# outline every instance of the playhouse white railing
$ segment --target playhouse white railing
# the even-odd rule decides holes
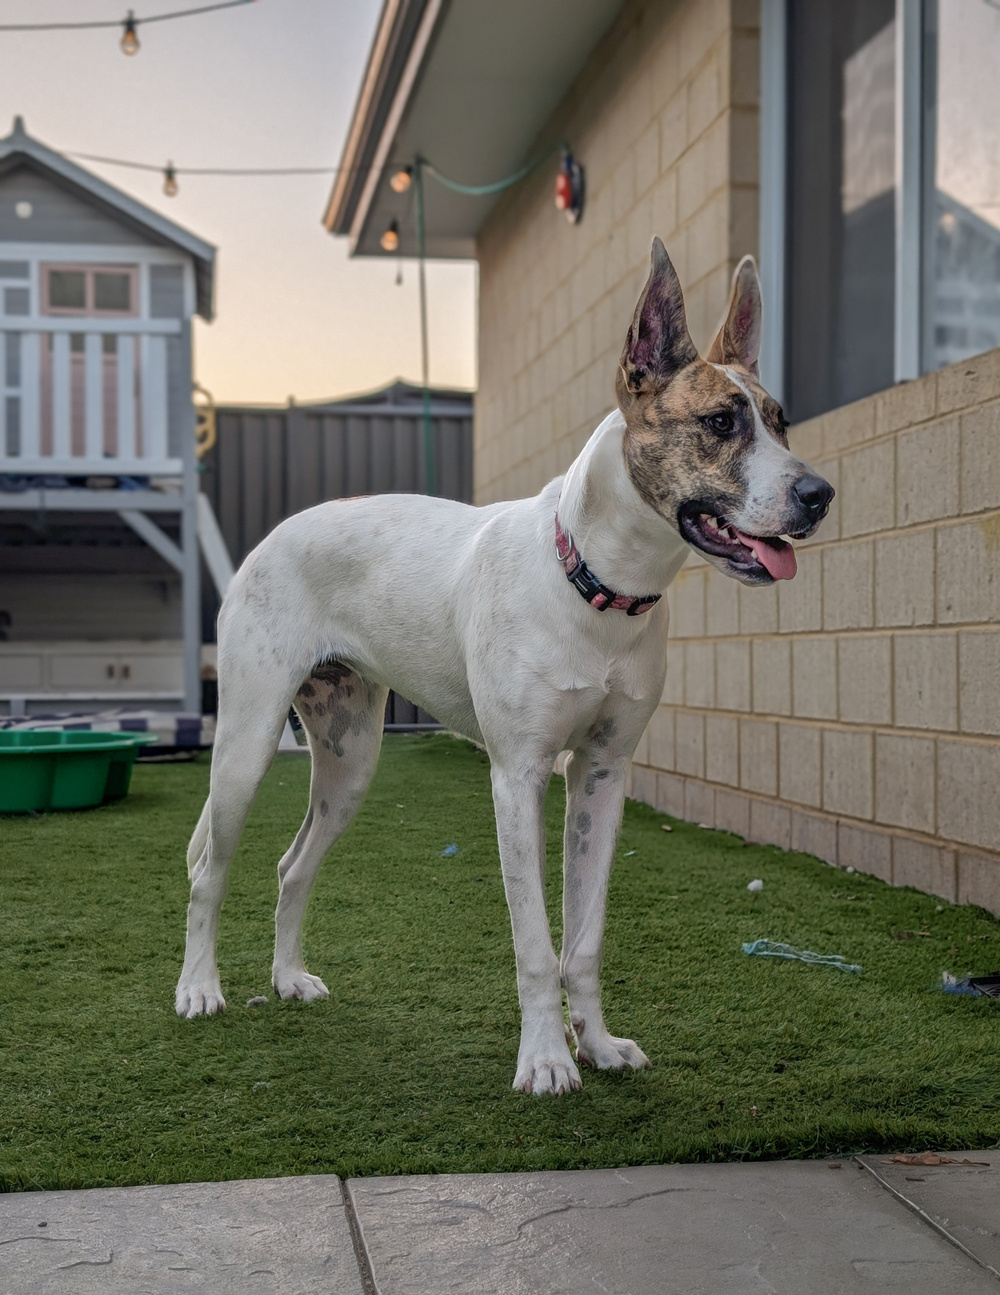
[[[171,319],[146,320],[117,318],[21,317],[4,319],[0,331],[0,473],[60,475],[180,475],[182,460],[170,454],[168,411],[168,337],[181,333],[181,322]]]

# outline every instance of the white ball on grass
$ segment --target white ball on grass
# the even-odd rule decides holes
[[[748,891],[752,893],[758,893],[763,890],[764,884],[762,880],[758,879],[751,880],[747,887]]]

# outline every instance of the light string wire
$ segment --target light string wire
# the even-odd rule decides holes
[[[27,32],[61,30],[106,29],[122,27],[127,19],[110,19],[109,20],[69,21],[46,23],[10,23],[0,24],[0,31],[23,31]],[[254,2],[254,0],[219,0],[219,2],[188,9],[141,17],[137,17],[129,11],[129,17],[135,26],[170,20],[243,5]]]
[[[447,177],[428,159],[419,156],[413,165],[414,175],[419,168],[445,187],[457,193],[468,196],[485,196],[500,192],[514,185],[538,168],[556,151],[569,152],[568,146],[563,140],[554,143],[514,173],[499,181],[483,185],[466,185]],[[240,176],[321,175],[338,175],[348,171],[359,173],[371,173],[372,167],[294,167],[258,168],[194,167],[178,166],[169,163],[175,175]],[[67,150],[64,155],[73,159],[161,174],[166,168],[162,165]],[[229,0],[230,3],[250,3],[254,0]]]
[[[333,175],[339,173],[342,168],[332,167],[243,168],[179,167],[170,165],[176,175],[243,176],[294,175]],[[79,152],[67,151],[64,156],[74,159],[162,174],[165,169],[164,165],[151,164]],[[253,0],[240,0],[241,4]]]

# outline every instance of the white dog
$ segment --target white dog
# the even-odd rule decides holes
[[[746,257],[735,274],[729,314],[704,361],[688,335],[680,286],[661,241],[655,239],[650,273],[627,336],[616,383],[619,408],[605,419],[566,473],[531,499],[479,508],[437,498],[393,495],[325,503],[284,521],[244,560],[219,617],[219,714],[209,797],[188,848],[192,885],[185,959],[175,1002],[181,1016],[217,1013],[225,1007],[216,962],[216,939],[228,868],[246,817],[293,702],[308,735],[312,759],[310,803],[303,825],[280,864],[273,983],[281,998],[326,998],[328,988],[303,965],[301,927],[307,899],[323,857],[355,816],[377,764],[387,691],[391,687],[488,750],[502,870],[513,930],[522,1025],[514,1088],[555,1095],[581,1086],[562,1016],[565,989],[578,1062],[600,1068],[643,1067],[650,1063],[634,1041],[609,1034],[602,1015],[599,983],[607,891],[630,758],[662,694],[666,667],[667,607],[662,595],[693,547],[744,584],[766,584],[795,575],[794,553],[782,535],[808,536],[824,516],[834,491],[788,451],[781,410],[757,383],[761,296],[754,262]],[[560,960],[553,949],[543,897],[543,799],[555,758],[568,749],[564,874],[564,940]]]

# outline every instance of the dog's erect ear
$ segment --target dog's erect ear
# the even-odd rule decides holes
[[[758,377],[758,358],[761,336],[761,319],[762,309],[760,283],[754,258],[748,255],[741,260],[734,274],[729,305],[726,318],[713,342],[706,358],[712,363],[738,365]]]
[[[650,274],[639,298],[622,354],[617,384],[620,402],[665,384],[681,369],[698,358],[687,328],[682,292],[678,278],[661,240],[657,236],[652,243]]]

